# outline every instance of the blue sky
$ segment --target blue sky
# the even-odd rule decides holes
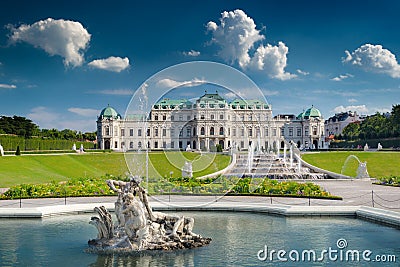
[[[135,90],[150,77],[161,70],[176,64],[193,61],[210,61],[227,64],[241,71],[256,83],[272,106],[274,115],[283,113],[296,114],[313,105],[320,109],[325,119],[340,111],[353,110],[366,114],[390,111],[392,106],[400,103],[400,66],[397,58],[400,57],[400,21],[398,17],[400,1],[205,1],[96,1],[94,5],[91,1],[3,1],[0,16],[0,114],[26,116],[43,128],[67,128],[84,131],[96,130],[95,120],[100,110],[109,104],[123,114]],[[169,77],[170,82],[183,82],[182,77]],[[242,97],[246,97],[245,88]]]

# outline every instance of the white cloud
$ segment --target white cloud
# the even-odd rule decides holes
[[[13,89],[17,88],[16,85],[12,84],[0,84],[0,89]]]
[[[96,117],[100,112],[100,110],[93,109],[87,108],[82,108],[72,107],[67,110],[73,113],[77,114],[81,116],[88,117]]]
[[[11,31],[10,41],[13,43],[20,42],[26,42],[38,48],[42,49],[51,55],[58,55],[64,58],[64,64],[67,66],[71,66],[75,67],[83,64],[84,60],[83,50],[85,50],[89,43],[91,36],[81,23],[73,21],[61,19],[56,20],[49,17],[48,19],[35,22],[31,25],[23,24],[17,28],[10,25],[8,27]]]
[[[338,106],[333,109],[334,112],[337,113],[345,112],[350,111],[355,111],[360,114],[367,114],[369,111],[366,105],[356,105],[358,106],[352,105],[344,107],[343,105],[339,106]]]
[[[347,102],[354,103],[358,102],[358,100],[353,98],[352,98],[347,100],[349,101]]]
[[[95,120],[91,119],[85,120],[76,119],[76,120],[72,119],[70,116],[66,117],[46,107],[41,106],[31,109],[30,113],[26,116],[30,119],[35,123],[39,125],[40,128],[50,129],[55,128],[60,130],[64,129],[68,129],[80,131],[85,132],[91,131],[95,131],[96,127]]]
[[[42,128],[55,128],[56,124],[59,120],[59,114],[49,110],[48,108],[41,106],[37,107],[36,107],[31,110],[31,113],[28,114],[27,117],[36,123]]]
[[[287,65],[287,60],[288,48],[283,42],[279,42],[278,46],[266,45],[260,44],[254,53],[252,50],[256,43],[264,40],[265,38],[256,27],[254,20],[248,16],[244,11],[238,9],[230,12],[224,11],[221,15],[219,26],[214,21],[207,22],[207,30],[212,32],[212,42],[220,46],[219,56],[227,62],[233,64],[237,62],[242,69],[251,68],[252,70],[263,71],[272,78],[284,80],[290,79],[297,76],[289,73],[284,70]]]
[[[188,56],[196,57],[200,55],[201,53],[199,51],[191,50],[189,51],[185,52],[187,51],[182,52],[183,55]]]
[[[274,46],[267,44],[266,46],[260,45],[256,51],[250,63],[250,67],[256,70],[264,70],[270,77],[282,80],[286,80],[291,79],[297,77],[297,75],[285,72],[285,68],[287,64],[287,58],[288,48],[283,42],[279,42],[278,46]]]
[[[354,77],[353,75],[349,74],[343,74],[345,75],[340,75],[331,79],[333,81],[343,81],[345,79],[349,78]]]
[[[126,56],[125,58],[111,56],[111,57],[104,59],[99,59],[91,61],[88,65],[94,68],[95,68],[116,72],[120,72],[124,70],[130,66],[129,64],[129,60]]]
[[[97,93],[108,95],[133,95],[134,91],[129,89],[111,89],[107,90],[102,90]]]
[[[188,87],[193,86],[195,86],[201,83],[206,83],[206,81],[196,78],[193,79],[188,81],[177,81],[172,79],[166,78],[158,81],[156,84],[158,87],[167,88],[175,88],[184,85]]]
[[[381,45],[364,44],[351,53],[346,50],[346,58],[343,58],[343,62],[352,64],[361,68],[366,71],[378,73],[386,74],[394,78],[400,78],[400,66],[397,60],[395,55],[388,50],[383,48]]]
[[[237,61],[240,67],[245,68],[250,62],[249,50],[255,46],[253,44],[266,38],[262,35],[261,35],[259,30],[257,30],[253,19],[247,16],[245,12],[239,9],[230,12],[224,11],[221,15],[219,27],[215,22],[209,21],[206,28],[213,33],[212,43],[213,42],[220,45],[221,47],[220,55],[223,59],[232,64]]]
[[[298,69],[296,71],[298,74],[306,76],[310,74],[311,73]]]

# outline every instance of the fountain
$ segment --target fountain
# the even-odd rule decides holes
[[[192,178],[193,176],[193,172],[192,163],[187,161],[185,161],[185,163],[182,169],[182,177],[187,177]]]
[[[358,165],[356,173],[356,178],[370,178],[370,177],[367,170],[367,162],[361,162],[357,156],[353,155],[349,155],[345,161],[342,168],[341,173],[342,174],[344,174],[346,166],[351,159],[355,159],[357,161]]]
[[[248,155],[247,166],[248,164],[248,173],[251,173],[252,171],[253,166],[254,152],[254,142],[252,142],[249,148]]]
[[[96,227],[98,231],[97,238],[88,241],[89,247],[88,252],[118,252],[127,253],[135,251],[154,250],[171,250],[200,247],[207,245],[211,242],[211,238],[205,238],[192,232],[194,224],[194,219],[190,217],[171,215],[159,212],[153,212],[148,200],[147,194],[145,190],[140,184],[140,178],[132,176],[129,182],[111,180],[107,180],[107,184],[112,190],[118,193],[118,197],[115,203],[115,214],[118,219],[115,226],[110,213],[104,206],[94,208],[100,217],[92,217],[90,223]]]

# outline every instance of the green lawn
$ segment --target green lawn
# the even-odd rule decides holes
[[[341,173],[343,168],[343,174],[355,177],[358,165],[358,161],[352,157],[349,158],[344,168],[343,166],[349,156],[354,155],[362,162],[367,162],[367,167],[370,177],[378,178],[391,175],[400,176],[400,170],[399,166],[400,160],[400,153],[392,152],[359,152],[352,151],[348,152],[332,152],[310,153],[303,154],[302,159],[309,163],[318,167],[338,173]]]
[[[134,154],[127,155],[126,160],[123,153],[87,153],[85,154],[41,155],[10,156],[4,157],[0,157],[0,188],[23,183],[29,183],[33,184],[49,182],[53,180],[58,182],[67,180],[71,178],[88,177],[99,177],[108,174],[116,176],[124,175],[129,171],[126,162],[132,162],[132,156],[135,160],[134,164],[130,164],[133,174],[142,172],[144,175],[145,163],[145,154],[136,155]],[[230,157],[226,155],[218,155],[214,158],[209,156],[213,154],[204,154],[188,152],[170,152],[166,153],[149,153],[149,177],[169,177],[172,170],[174,178],[181,175],[181,168],[186,160],[193,161],[193,174],[197,177],[214,172],[227,166],[230,161]]]

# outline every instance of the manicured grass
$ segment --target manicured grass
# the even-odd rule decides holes
[[[120,153],[88,153],[84,154],[43,155],[33,155],[0,157],[0,188],[24,183],[35,184],[41,183],[66,181],[72,178],[87,177],[100,177],[109,174],[115,176],[125,176],[128,170],[124,154]],[[215,159],[211,159],[209,166],[204,164],[207,158],[204,153],[202,157],[199,153],[185,152],[181,153],[175,152],[170,152],[166,153],[149,153],[149,172],[149,177],[169,177],[172,170],[173,176],[177,177],[181,175],[181,168],[186,160],[192,160],[196,158],[200,160],[194,160],[193,167],[194,175],[199,176],[213,172],[227,166],[230,161],[230,157],[226,155],[217,155]],[[144,174],[145,165],[144,154],[141,154],[140,159],[132,170],[133,174],[140,171]],[[157,175],[155,168],[159,174]],[[127,160],[129,163],[129,156]],[[172,161],[174,165],[170,164]]]
[[[353,151],[349,152],[332,152],[310,153],[303,154],[302,159],[311,164],[324,169],[338,173],[341,173],[343,167],[344,174],[355,177],[358,165],[358,161],[351,156],[344,168],[343,166],[349,156],[354,155],[362,162],[367,162],[367,169],[370,176],[376,178],[389,176],[391,175],[400,176],[400,170],[399,166],[400,160],[400,153],[394,152],[358,152]]]

